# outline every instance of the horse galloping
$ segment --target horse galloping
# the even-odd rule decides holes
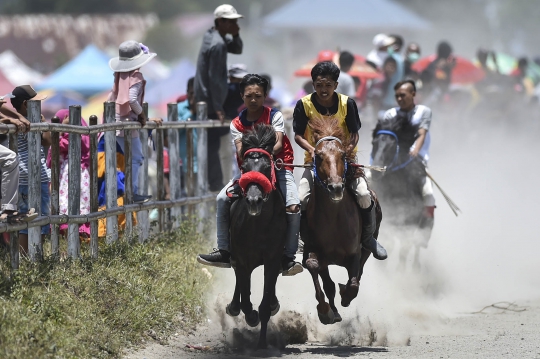
[[[409,156],[409,150],[414,142],[417,131],[404,119],[396,122],[380,121],[373,132],[372,151],[373,166],[387,167],[384,173],[372,172],[372,184],[386,210],[387,221],[400,233],[400,237],[413,240],[401,240],[400,266],[404,267],[409,252],[413,246],[415,250],[413,266],[419,269],[419,253],[421,247],[427,247],[433,226],[433,215],[425,213],[421,181],[426,175],[425,165],[418,159]]]
[[[369,250],[363,248],[361,240],[362,230],[362,216],[354,194],[348,189],[346,174],[348,161],[353,159],[355,154],[351,150],[348,154],[344,142],[346,137],[336,119],[314,119],[309,122],[315,145],[315,154],[313,170],[313,190],[306,209],[307,218],[300,235],[308,240],[305,246],[305,265],[312,276],[316,293],[318,317],[323,324],[332,324],[342,319],[334,303],[335,285],[330,276],[328,266],[333,264],[345,267],[348,272],[349,279],[346,285],[340,284],[341,305],[346,308],[358,293],[360,279],[363,273],[363,268],[370,254]],[[378,230],[382,216],[379,204],[372,191],[372,196],[377,212],[376,230],[373,237],[378,237]],[[321,288],[318,276],[322,277],[324,292]],[[325,293],[328,298],[329,304],[325,300]]]
[[[246,321],[249,326],[254,327],[261,323],[261,327],[258,348],[266,348],[267,344],[266,340],[267,326],[270,316],[275,315],[279,310],[279,302],[275,294],[275,289],[277,278],[281,271],[281,260],[285,243],[285,234],[287,226],[285,204],[280,193],[276,189],[275,169],[271,153],[276,140],[276,135],[272,126],[264,125],[257,125],[254,130],[246,133],[242,138],[242,175],[239,181],[243,196],[234,202],[231,208],[231,223],[230,227],[231,241],[231,264],[235,270],[236,282],[233,300],[227,305],[226,312],[233,317],[239,315],[241,309],[244,313]],[[251,275],[253,270],[260,265],[264,265],[264,294],[259,309],[259,313],[253,309],[250,299]]]

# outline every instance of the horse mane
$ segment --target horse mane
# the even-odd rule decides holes
[[[356,154],[355,155],[354,149],[350,150],[347,150],[348,146],[346,135],[343,129],[339,124],[339,120],[334,117],[327,118],[321,117],[315,117],[307,122],[312,131],[312,140],[314,143],[318,142],[321,138],[329,136],[336,137],[341,141],[347,152],[345,156],[349,159],[354,159]]]
[[[272,126],[268,125],[261,124],[257,125],[252,129],[243,134],[242,139],[242,158],[246,151],[255,148],[259,148],[271,153],[276,142],[276,135],[274,130]]]
[[[414,142],[416,138],[417,132],[413,125],[409,122],[406,116],[397,116],[396,120],[379,120],[377,124],[372,133],[372,139],[376,136],[377,132],[381,130],[388,130],[392,131],[398,135],[400,142],[400,144],[404,144],[408,145],[407,148],[411,146]]]

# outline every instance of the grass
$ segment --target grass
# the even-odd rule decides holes
[[[92,261],[86,253],[82,259],[58,261],[50,258],[36,264],[22,259],[20,271],[10,280],[9,276],[10,270],[9,255],[5,253],[0,262],[0,358],[120,358],[125,349],[138,344],[148,336],[161,341],[179,328],[190,329],[199,321],[205,290],[209,284],[209,279],[196,263],[195,254],[202,250],[203,242],[194,223],[184,222],[181,228],[175,232],[157,237],[143,245],[120,241],[112,246],[100,245],[99,259]]]

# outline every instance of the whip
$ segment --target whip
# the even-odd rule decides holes
[[[436,186],[439,190],[452,210],[456,217],[458,216],[458,212],[462,212],[452,199],[448,196],[438,183],[435,180],[431,174],[426,170],[426,174]]]
[[[275,162],[275,169],[280,170],[285,166],[295,167],[300,168],[311,168],[314,166],[311,164],[296,164],[286,163],[281,159],[276,159]],[[380,172],[384,172],[386,171],[386,167],[373,166],[353,163],[349,163],[349,166],[360,168],[364,168]]]

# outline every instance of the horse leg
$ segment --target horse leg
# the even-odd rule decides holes
[[[348,307],[353,299],[357,296],[359,288],[360,264],[361,258],[360,253],[357,253],[350,257],[349,257],[345,266],[348,272],[349,279],[346,285],[340,284],[341,305],[344,307]]]
[[[329,273],[328,266],[326,268],[319,270],[319,274],[323,282],[323,286],[324,292],[328,298],[329,304],[334,314],[334,323],[343,321],[335,305],[334,299],[336,293],[335,284],[332,280]]]
[[[239,315],[241,309],[240,306],[240,288],[238,276],[238,272],[235,268],[235,289],[233,297],[231,301],[226,307],[226,313],[230,316],[231,316],[235,317]]]
[[[241,301],[240,306],[243,313],[244,313],[246,322],[249,326],[254,327],[259,324],[259,317],[257,311],[253,309],[252,304],[250,300],[250,292],[251,282],[250,284],[252,270],[243,267],[241,268],[237,268],[237,279],[240,286],[240,293]]]
[[[421,246],[420,245],[416,245],[415,248],[413,265],[413,269],[418,272],[419,270],[420,272],[421,267],[419,258]]]
[[[312,277],[314,283],[315,289],[315,295],[318,302],[317,309],[319,318],[322,324],[334,324],[334,314],[332,309],[329,304],[325,302],[325,296],[321,288],[319,280],[319,262],[315,253],[309,253],[309,257],[306,261],[306,266]]]
[[[264,265],[264,293],[259,309],[259,313],[261,324],[260,336],[257,348],[260,349],[267,349],[267,342],[266,338],[267,334],[267,327],[272,311],[271,306],[274,299],[277,299],[275,293],[275,288],[280,269],[279,265],[280,263],[279,259],[272,261],[270,261]],[[279,307],[279,302],[277,304]]]

